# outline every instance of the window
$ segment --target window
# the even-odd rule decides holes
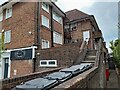
[[[90,31],[84,31],[83,33],[83,37],[84,41],[87,41],[87,43],[90,37],[89,32]]]
[[[55,61],[49,61],[49,65],[55,65]]]
[[[1,13],[0,16],[0,23],[3,19],[3,13]]]
[[[40,60],[40,67],[57,67],[57,60]]]
[[[70,30],[69,24],[65,25],[65,32],[69,32]]]
[[[40,60],[40,66],[44,67],[47,66],[47,60]]]
[[[57,13],[53,12],[53,19],[62,24],[62,17],[60,17]]]
[[[62,42],[63,44],[62,35],[54,31],[53,34],[53,39],[54,43],[62,44]]]
[[[68,23],[66,26],[65,24],[65,29],[69,29],[70,28]]]
[[[8,8],[6,10],[6,19],[12,17],[12,7]]]
[[[43,9],[48,12],[49,12],[49,5],[44,2],[42,4],[42,9]]]
[[[42,49],[49,48],[49,41],[47,40],[42,40]]]
[[[72,25],[71,23],[71,31],[72,31],[76,30],[77,26],[77,23],[73,23]]]
[[[46,61],[42,61],[41,64],[43,65],[47,65],[47,62]]]
[[[46,17],[42,15],[42,25],[43,25],[49,28],[49,19]]]
[[[5,34],[4,37],[5,35],[4,40],[5,43],[9,43],[11,40],[11,30],[8,31],[7,31],[3,34]]]

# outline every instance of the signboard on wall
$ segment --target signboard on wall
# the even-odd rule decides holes
[[[10,59],[13,60],[28,60],[32,59],[32,55],[33,49],[31,48],[32,49],[27,49],[19,50],[11,51],[10,55]]]

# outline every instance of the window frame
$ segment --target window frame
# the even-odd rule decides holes
[[[49,24],[49,20],[46,16],[42,15],[42,25],[48,28],[50,27]],[[45,20],[44,19],[48,20],[46,21],[48,25],[47,26],[45,22],[44,24]]]
[[[46,67],[47,65],[47,60],[40,60],[40,67]],[[46,66],[44,63],[42,66],[42,62],[46,62]]]
[[[61,44],[62,46],[63,42],[63,38],[62,34],[59,33],[55,31],[53,31],[53,42],[57,44]],[[56,40],[56,38],[57,38],[57,39]]]
[[[44,2],[42,2],[42,9],[49,13],[49,5]],[[47,6],[48,8],[45,7]],[[45,4],[46,6],[44,6]]]
[[[57,60],[40,60],[40,66],[41,67],[57,67]],[[46,65],[42,64],[44,65],[41,64],[42,62],[46,62]],[[52,65],[53,64],[48,64],[51,62],[52,62],[56,63]]]
[[[48,40],[46,40],[42,39],[42,49],[50,48],[50,45]],[[43,42],[48,42],[48,46],[47,47],[43,47]]]
[[[3,20],[3,12],[1,12],[0,15],[0,22],[4,21]]]
[[[6,14],[5,19],[7,19],[11,17],[12,17],[13,12],[12,7],[12,6],[8,8],[6,8]],[[9,13],[8,15],[8,11],[9,9]]]
[[[8,30],[4,32],[4,43],[7,44],[5,43],[10,43],[11,41],[11,30]],[[10,32],[9,37],[9,41],[8,38],[8,32]]]
[[[72,23],[70,26],[71,31],[77,30],[77,25],[78,27],[77,23]]]
[[[55,12],[53,10],[53,19],[59,23],[62,24],[62,17]]]

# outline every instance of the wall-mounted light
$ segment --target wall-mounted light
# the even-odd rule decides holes
[[[37,55],[40,55],[40,53],[37,53]]]
[[[33,32],[29,31],[29,35],[32,35],[32,33]]]

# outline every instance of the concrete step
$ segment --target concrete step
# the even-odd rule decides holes
[[[83,61],[80,63],[95,63],[94,59],[93,61]]]
[[[83,61],[95,61],[95,59],[86,59]]]
[[[97,52],[97,50],[88,50],[88,52]]]
[[[96,56],[94,55],[89,55],[91,56],[87,56],[87,58],[96,58]]]
[[[95,53],[93,52],[87,52],[87,55],[96,55],[96,51]]]
[[[95,60],[96,56],[86,56],[85,59],[91,60]]]
[[[98,51],[94,50],[89,50],[87,53],[87,55],[96,55],[96,52]]]

